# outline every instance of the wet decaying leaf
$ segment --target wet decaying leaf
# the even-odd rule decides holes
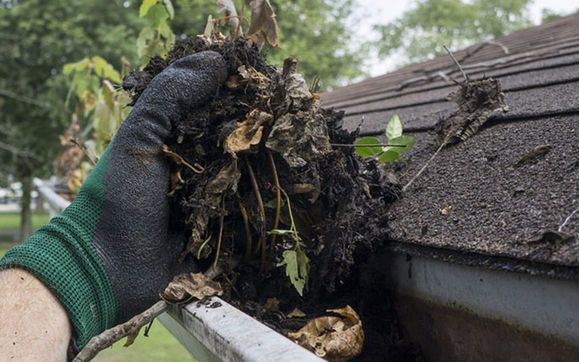
[[[231,0],[216,0],[217,9],[216,7],[217,13],[223,13],[227,19],[227,21],[229,24],[231,33],[236,34],[241,30],[239,26],[239,19],[237,11],[234,2]]]
[[[238,152],[250,150],[251,146],[257,145],[261,142],[264,124],[272,120],[272,115],[255,109],[254,111],[250,112],[247,118],[243,121],[237,124],[235,129],[229,135],[225,141],[224,148],[226,151],[233,155],[237,154]]]
[[[386,174],[374,160],[360,158],[351,147],[332,147],[334,143],[353,144],[358,134],[342,129],[343,113],[322,108],[318,98],[313,96],[304,79],[297,71],[297,61],[288,58],[281,70],[267,64],[254,43],[243,38],[229,40],[213,34],[179,40],[166,59],[152,59],[145,68],[132,74],[131,90],[136,100],[152,78],[174,61],[186,55],[206,50],[220,52],[229,67],[227,81],[214,99],[192,111],[175,127],[164,151],[172,161],[173,180],[171,190],[173,221],[183,227],[189,240],[180,260],[195,259],[201,271],[216,263],[223,272],[220,278],[225,299],[283,333],[301,328],[305,322],[304,316],[297,311],[294,317],[279,319],[295,309],[309,316],[317,315],[334,306],[332,298],[354,288],[348,284],[358,279],[351,274],[386,238],[386,222],[383,211],[397,196],[397,191],[389,186]],[[357,308],[354,298],[338,305],[350,304]],[[201,173],[185,165],[183,161],[197,168]],[[339,317],[346,325],[350,319]],[[330,343],[332,350],[341,348]]]
[[[180,274],[172,280],[160,296],[166,301],[174,303],[186,301],[192,298],[199,300],[213,296],[219,296],[223,294],[223,289],[219,283],[210,279],[202,273],[191,273],[187,274]]]
[[[505,98],[500,81],[492,78],[487,78],[480,80],[467,80],[459,86],[458,90],[449,96],[449,100],[456,102],[458,106],[458,110],[454,112],[451,116],[443,120],[437,125],[436,130],[440,143],[452,144],[460,142],[472,137],[487,120],[492,113],[497,111],[504,112],[508,112],[508,107],[505,102]]]
[[[317,355],[333,361],[347,360],[356,356],[361,353],[365,338],[361,320],[356,312],[349,305],[343,308],[326,311],[335,315],[323,316],[310,321],[301,329],[294,333],[289,333],[288,337],[304,347],[312,351]]]
[[[276,48],[279,44],[279,37],[276,16],[269,0],[252,0],[251,7],[251,21],[247,36],[250,36],[259,48],[265,42]]]

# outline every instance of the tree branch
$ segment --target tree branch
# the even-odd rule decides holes
[[[10,152],[16,155],[20,155],[20,156],[38,161],[40,161],[40,159],[35,155],[27,151],[22,150],[14,146],[0,141],[0,149]]]
[[[146,325],[167,309],[168,305],[165,301],[160,301],[142,313],[132,318],[128,321],[105,331],[98,335],[92,338],[89,342],[74,359],[73,362],[82,362],[91,360],[102,350],[109,347],[117,341],[129,335],[138,333],[141,327]]]
[[[43,108],[50,108],[50,105],[47,103],[41,102],[32,98],[26,96],[22,96],[15,93],[11,91],[4,89],[0,89],[0,96],[1,96],[12,99],[16,101],[36,106]]]

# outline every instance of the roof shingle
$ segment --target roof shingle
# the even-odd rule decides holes
[[[556,232],[571,213],[579,207],[579,15],[571,15],[541,26],[520,31],[492,41],[475,45],[454,53],[472,80],[490,76],[500,79],[510,111],[505,114],[494,114],[474,138],[443,150],[403,196],[388,212],[393,238],[402,242],[575,267],[579,267],[579,213],[560,231],[575,238],[558,240],[546,231]],[[417,139],[417,145],[396,166],[401,172],[402,185],[408,181],[434,153],[436,136],[431,132],[439,121],[456,110],[456,105],[445,98],[457,87],[448,77],[459,79],[460,73],[448,56],[405,67],[395,72],[337,89],[322,95],[323,105],[346,111],[345,126],[354,130],[363,118],[362,134],[381,134],[390,116],[395,113],[399,114],[405,126]],[[516,164],[538,147],[547,152],[522,163]]]

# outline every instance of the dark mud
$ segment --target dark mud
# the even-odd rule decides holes
[[[143,70],[130,73],[123,84],[136,101],[151,79],[172,62],[186,55],[205,50],[213,50],[223,55],[229,67],[229,79],[214,100],[190,113],[176,128],[167,149],[181,157],[195,168],[174,164],[171,192],[176,219],[188,227],[190,242],[182,257],[194,256],[202,267],[209,268],[215,261],[223,271],[220,280],[225,290],[224,298],[283,334],[299,329],[311,318],[324,314],[326,309],[351,305],[361,316],[367,338],[361,360],[373,360],[414,358],[416,351],[403,342],[397,330],[394,313],[384,288],[375,285],[375,275],[368,262],[386,239],[385,208],[397,198],[398,187],[388,183],[384,172],[374,161],[360,159],[350,147],[333,148],[332,143],[352,144],[358,134],[342,129],[343,113],[320,108],[318,97],[310,93],[303,78],[295,72],[296,62],[288,59],[281,71],[269,65],[260,53],[242,39],[231,41],[193,37],[177,43],[166,59],[153,58]],[[270,235],[270,229],[287,230],[291,228],[291,215],[302,242],[302,249],[309,259],[309,279],[302,297],[286,277],[284,267],[279,267],[284,251],[296,249],[296,239],[286,235]],[[296,308],[306,313],[304,317],[287,317]]]

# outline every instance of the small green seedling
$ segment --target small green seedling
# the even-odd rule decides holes
[[[289,197],[282,188],[282,191],[286,199],[291,225],[289,230],[277,229],[273,229],[268,233],[273,235],[288,236],[293,239],[294,245],[293,249],[285,250],[282,255],[283,260],[276,265],[279,267],[285,266],[286,275],[300,296],[303,296],[304,289],[308,282],[310,266],[309,259],[301,247],[303,243],[295,225]]]
[[[388,141],[388,145],[382,145],[382,142],[377,137],[362,137],[356,140],[355,145],[355,150],[358,155],[362,157],[372,157],[382,163],[386,163],[396,161],[402,153],[409,151],[415,145],[415,140],[413,137],[403,134],[403,129],[402,122],[396,113],[389,120],[385,131],[385,135]]]

